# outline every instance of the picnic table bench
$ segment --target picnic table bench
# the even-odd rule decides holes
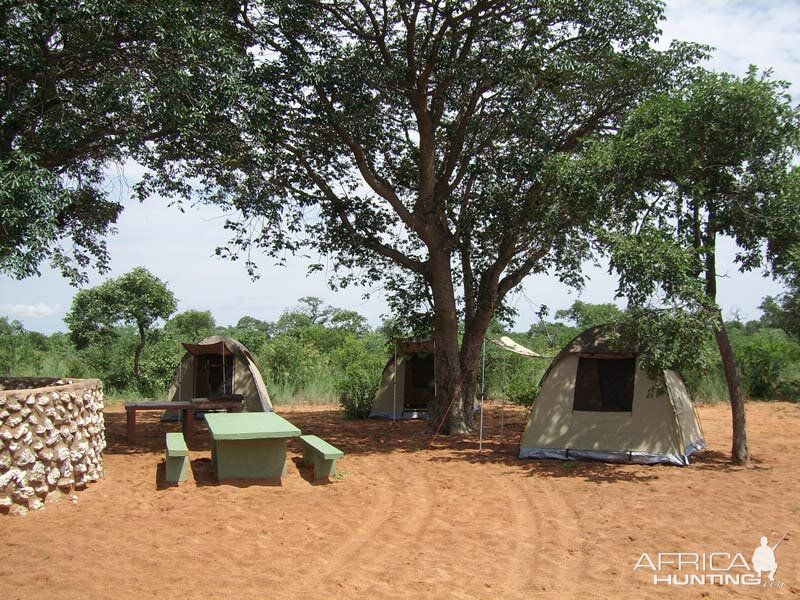
[[[224,410],[228,412],[241,412],[243,401],[242,395],[230,395],[211,399],[204,398],[187,401],[157,402],[150,401],[134,402],[125,402],[127,422],[127,441],[131,444],[135,443],[136,435],[135,429],[136,421],[136,412],[143,410],[180,410],[182,415],[182,430],[188,443],[192,443],[194,439],[195,423],[195,411],[209,411]]]
[[[171,432],[166,434],[166,481],[172,483],[178,483],[186,480],[188,471],[188,449],[182,433],[176,432]]]
[[[303,458],[305,464],[314,464],[314,480],[328,479],[336,474],[336,461],[344,456],[344,453],[329,443],[315,435],[301,435],[299,438],[303,446],[304,454]]]

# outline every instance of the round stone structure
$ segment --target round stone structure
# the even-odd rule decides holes
[[[103,476],[102,457],[106,444],[103,412],[104,402],[102,381],[95,379],[17,378],[2,377],[0,381],[0,514],[24,515],[30,510],[41,509],[44,504],[84,488],[90,483]]]

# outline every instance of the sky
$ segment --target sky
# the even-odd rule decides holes
[[[308,264],[327,261],[318,257],[286,256],[286,267],[275,266],[267,256],[259,260],[261,279],[252,282],[241,261],[231,262],[216,258],[213,251],[229,239],[223,228],[224,215],[210,207],[187,208],[184,214],[157,197],[140,204],[130,199],[130,188],[142,174],[140,168],[130,164],[110,175],[108,186],[125,207],[116,227],[117,233],[107,239],[111,257],[111,272],[105,277],[91,271],[88,286],[97,285],[107,277],[118,276],[142,265],[168,284],[178,300],[178,310],[210,310],[219,325],[234,325],[244,314],[272,322],[304,296],[318,296],[331,306],[357,310],[376,326],[389,311],[380,288],[351,288],[334,292],[327,287],[325,273],[306,274]],[[790,92],[795,106],[800,100],[800,3],[796,0],[731,1],[717,0],[667,1],[661,44],[666,46],[672,38],[711,45],[716,49],[706,68],[743,75],[750,64],[773,69],[773,77],[791,82]],[[76,290],[57,273],[43,264],[41,276],[19,281],[0,274],[0,315],[21,321],[27,329],[47,333],[67,330],[63,320]],[[514,330],[525,331],[538,319],[534,314],[542,304],[554,310],[568,307],[576,300],[595,303],[620,301],[615,299],[616,280],[602,266],[586,265],[589,283],[578,293],[545,274],[529,277],[509,301],[520,312]],[[755,319],[761,314],[757,307],[765,296],[781,293],[781,286],[756,272],[740,274],[732,264],[733,244],[723,239],[718,256],[718,295],[726,318]]]

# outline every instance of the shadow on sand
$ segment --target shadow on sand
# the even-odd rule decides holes
[[[300,475],[305,481],[314,486],[329,485],[334,482],[326,479],[318,480],[318,481],[314,479],[314,465],[306,465],[301,457],[293,457],[291,460],[297,469]]]
[[[181,432],[181,422],[160,422],[161,413],[157,411],[138,412],[136,426],[136,441],[130,445],[127,440],[127,427],[126,416],[124,412],[105,412],[104,416],[107,448],[105,452],[109,454],[128,454],[163,453],[165,449],[165,437],[167,432]],[[210,451],[210,436],[203,420],[199,418],[196,423],[195,439],[189,448],[194,451]]]
[[[659,478],[662,469],[682,468],[668,465],[631,465],[584,461],[570,461],[518,459],[519,443],[525,423],[525,412],[515,407],[501,413],[499,406],[489,406],[484,416],[484,437],[481,451],[477,432],[464,436],[438,436],[434,439],[423,421],[347,420],[341,410],[292,410],[281,414],[305,433],[317,435],[339,448],[347,455],[363,455],[429,451],[428,460],[442,463],[465,461],[477,464],[501,464],[532,477],[561,477],[578,478],[595,483],[610,483],[622,481],[651,481]],[[105,415],[106,423],[107,453],[115,454],[163,453],[165,434],[170,431],[181,431],[178,422],[161,422],[157,413],[140,413],[141,419],[137,418],[137,438],[135,444],[128,444],[126,437],[126,420],[124,412],[110,412]],[[692,456],[692,469],[726,471],[744,468],[730,464],[729,456],[714,450],[703,450]],[[191,460],[192,473],[198,486],[218,485],[211,468],[210,457]],[[203,421],[198,419],[195,437],[189,447],[192,452],[210,452],[210,435]],[[295,457],[293,461],[302,477],[313,485],[323,485],[328,482],[314,482],[313,467],[303,464],[302,459]],[[274,481],[230,480],[222,483],[242,487],[252,485],[280,485]],[[302,452],[299,441],[289,440],[288,450],[296,455]],[[756,459],[752,468],[764,469]],[[276,412],[283,413],[279,405]]]

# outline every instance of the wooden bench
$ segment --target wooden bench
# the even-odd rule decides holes
[[[188,449],[182,433],[176,432],[171,432],[166,434],[166,481],[172,483],[178,483],[186,480],[188,471]]]
[[[329,443],[314,435],[302,435],[298,437],[303,445],[303,459],[305,464],[314,464],[314,480],[328,479],[336,474],[336,461],[344,456],[344,453]]]
[[[133,402],[125,402],[127,422],[127,442],[134,445],[136,438],[135,428],[136,424],[136,412],[143,410],[180,410],[182,417],[182,430],[188,442],[192,443],[194,438],[195,412],[209,410],[224,410],[232,412],[238,412],[242,410],[243,397],[240,395],[223,397],[219,400],[215,399],[200,401],[189,401],[155,402],[151,401]]]

